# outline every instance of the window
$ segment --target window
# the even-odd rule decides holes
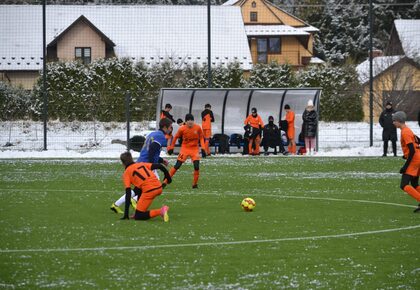
[[[80,61],[84,64],[88,64],[91,63],[91,48],[89,47],[76,47],[75,50],[75,59],[78,60],[82,60]]]
[[[252,8],[256,8],[256,2],[254,0],[252,3]]]
[[[257,47],[258,63],[267,63],[268,54],[280,54],[281,52],[281,41],[280,37],[271,37],[269,38],[258,38],[257,41]]]
[[[268,45],[268,49],[270,53],[281,53],[280,46],[280,38],[278,37],[272,37],[268,39],[269,44]]]
[[[255,22],[259,21],[257,19],[257,12],[250,12],[250,20],[251,22]]]
[[[258,63],[267,63],[267,39],[265,38],[258,38],[257,41],[257,49],[258,59]]]

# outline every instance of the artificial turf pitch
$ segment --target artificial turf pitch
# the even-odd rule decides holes
[[[170,206],[170,222],[165,224],[160,217],[147,221],[119,220],[120,216],[112,212],[109,207],[123,192],[121,177],[124,168],[115,160],[76,161],[72,160],[0,160],[0,223],[1,227],[0,250],[0,289],[36,289],[40,288],[79,289],[239,289],[323,288],[346,289],[418,289],[420,282],[420,215],[412,212],[416,203],[399,189],[400,176],[397,172],[404,161],[399,158],[330,158],[256,157],[252,158],[212,157],[202,161],[199,189],[191,189],[192,165],[188,162],[174,175],[174,180],[155,201],[152,207],[159,207],[164,203]],[[255,199],[257,206],[253,212],[243,212],[240,206],[241,199],[249,196]]]

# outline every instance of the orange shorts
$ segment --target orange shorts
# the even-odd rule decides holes
[[[178,156],[177,160],[181,162],[185,162],[188,158],[188,157],[191,158],[192,161],[200,160],[199,148],[185,148],[181,147],[181,150]]]
[[[144,191],[146,192],[142,192],[141,196],[137,203],[136,208],[137,211],[146,212],[147,210],[153,202],[154,198],[162,193],[162,187],[160,187],[158,188],[151,189]]]
[[[210,139],[211,137],[211,129],[203,129],[203,135],[205,139]]]
[[[405,173],[405,174],[416,177],[419,176],[420,176],[420,159],[413,158]]]

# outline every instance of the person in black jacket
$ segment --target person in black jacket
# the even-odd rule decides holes
[[[318,122],[318,118],[317,113],[314,108],[313,100],[309,100],[306,108],[303,114],[302,115],[303,122],[302,126],[303,136],[304,138],[307,155],[311,155],[316,153],[315,148],[316,142],[316,138]]]
[[[279,149],[282,154],[284,152],[284,148],[280,141],[280,131],[277,125],[274,124],[274,118],[273,116],[269,116],[268,120],[268,124],[266,124],[263,128],[263,136],[262,143],[264,150],[264,155],[268,155],[268,148],[274,148],[274,155],[277,155],[277,146],[280,145],[280,148],[283,148],[283,150]]]
[[[383,129],[382,138],[384,143],[383,146],[383,152],[384,152],[382,156],[387,156],[388,146],[388,141],[390,140],[392,144],[392,148],[394,156],[397,156],[397,148],[396,144],[397,138],[397,132],[396,128],[393,124],[392,120],[392,116],[395,111],[392,106],[392,104],[389,100],[386,104],[385,109],[381,114],[379,120],[380,125]]]

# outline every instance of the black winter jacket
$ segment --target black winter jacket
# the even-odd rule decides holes
[[[318,119],[316,111],[314,110],[309,111],[306,108],[302,116],[303,122],[303,136],[306,137],[315,137],[317,132]]]

